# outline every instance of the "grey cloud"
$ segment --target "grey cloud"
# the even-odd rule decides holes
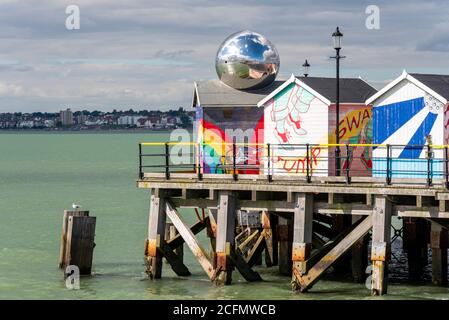
[[[186,50],[182,50],[168,51],[161,49],[162,50],[158,50],[154,55],[154,57],[161,58],[165,58],[172,59],[181,56],[190,55],[196,51],[190,49]]]
[[[346,76],[361,76],[379,86],[389,79],[395,78],[404,68],[420,72],[432,71],[449,72],[446,67],[449,38],[446,34],[449,5],[446,1],[425,1],[413,0],[405,2],[351,0],[347,1],[265,0],[230,0],[226,1],[194,0],[161,1],[135,0],[121,1],[99,0],[38,0],[18,1],[0,1],[0,35],[2,42],[1,60],[21,61],[14,65],[0,64],[0,83],[13,85],[3,86],[3,93],[12,92],[17,94],[7,96],[0,94],[0,111],[15,110],[58,110],[64,105],[109,109],[129,105],[153,108],[168,108],[174,106],[189,107],[193,80],[216,78],[213,62],[217,48],[226,35],[245,28],[265,34],[276,46],[281,58],[281,78],[300,72],[305,57],[312,63],[311,75],[334,75],[334,62],[329,59],[333,52],[330,36],[336,25],[340,25],[344,35],[342,53],[348,57],[342,62],[342,74]],[[65,29],[65,7],[70,4],[78,4],[81,12],[81,30],[69,31]],[[381,15],[381,29],[373,31],[365,28],[365,7],[371,4],[379,5]]]

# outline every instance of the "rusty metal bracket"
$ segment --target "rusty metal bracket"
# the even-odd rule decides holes
[[[308,260],[307,259],[310,255],[312,247],[311,243],[293,243],[292,250],[292,261],[296,261],[301,262]]]
[[[157,239],[146,239],[146,245],[145,252],[145,256],[152,257],[156,257],[157,253]]]
[[[389,259],[390,248],[391,248],[390,244],[386,242],[374,242],[372,243],[371,254],[371,260],[374,261],[388,261]]]

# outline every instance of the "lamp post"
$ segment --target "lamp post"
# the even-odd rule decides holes
[[[343,35],[340,31],[338,26],[335,31],[332,35],[334,46],[336,53],[335,57],[330,57],[336,59],[336,126],[335,141],[337,145],[335,149],[335,164],[336,176],[340,176],[340,148],[339,144],[340,142],[339,133],[339,125],[340,121],[339,112],[340,94],[339,85],[340,59],[346,57],[340,56],[341,42]]]
[[[307,77],[309,73],[310,68],[310,64],[308,63],[307,59],[306,59],[304,64],[302,65],[303,69],[303,73],[304,77]]]

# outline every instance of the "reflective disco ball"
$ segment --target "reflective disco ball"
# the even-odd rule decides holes
[[[233,34],[226,38],[219,48],[216,56],[215,65],[217,74],[220,80],[226,84],[236,89],[257,89],[267,86],[275,80],[280,66],[280,59],[277,51],[274,45],[262,35],[251,31],[242,31]]]

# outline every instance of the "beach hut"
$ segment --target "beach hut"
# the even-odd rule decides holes
[[[257,107],[257,103],[281,85],[285,81],[275,81],[263,88],[252,90],[240,90],[230,87],[219,80],[195,81],[192,106],[196,109],[196,116],[194,128],[195,141],[201,145],[200,156],[201,167],[204,173],[219,173],[230,172],[234,163],[239,167],[239,173],[258,173],[263,154],[264,132],[264,110]],[[232,158],[235,153],[235,159]]]
[[[367,100],[366,104],[373,104],[373,143],[382,145],[373,149],[373,177],[385,177],[389,168],[389,175],[393,178],[427,178],[429,169],[433,177],[441,176],[443,168],[443,148],[432,148],[428,145],[442,145],[448,143],[448,131],[447,126],[448,120],[447,107],[449,96],[449,75],[439,75],[408,73],[404,70],[401,75]],[[387,161],[387,157],[391,157],[392,161]]]
[[[335,148],[327,146],[336,142],[335,132],[336,128],[336,79],[320,77],[297,77],[292,75],[289,79],[260,101],[257,105],[263,110],[265,123],[264,144],[270,144],[272,149],[270,153],[274,174],[306,174],[307,166],[314,176],[335,176]],[[341,144],[371,144],[371,107],[365,104],[366,99],[377,91],[361,78],[340,78],[339,139]],[[351,176],[371,176],[371,148],[367,146],[351,147],[350,157],[346,157],[345,147],[341,148],[340,169],[345,170],[349,167]],[[310,149],[306,151],[305,144],[310,144]],[[306,160],[307,151],[309,155]]]

